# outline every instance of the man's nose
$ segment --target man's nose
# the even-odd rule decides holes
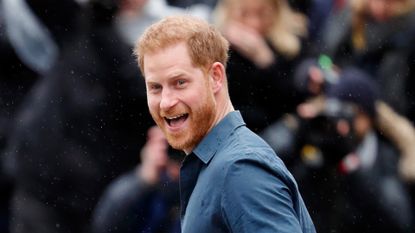
[[[166,111],[173,107],[178,101],[176,96],[173,91],[167,90],[163,90],[161,99],[160,104],[160,109],[164,111]]]

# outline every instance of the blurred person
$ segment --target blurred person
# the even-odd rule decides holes
[[[187,16],[177,16],[164,19],[148,28],[138,42],[135,50],[138,57],[138,63],[146,81],[148,107],[154,120],[164,133],[169,143],[173,148],[184,151],[186,155],[180,170],[181,226],[182,232],[253,232],[259,229],[265,232],[315,232],[313,224],[299,192],[296,182],[283,163],[266,143],[246,127],[240,113],[234,110],[228,93],[226,67],[228,55],[228,42],[215,28],[202,20]]]
[[[415,212],[415,139],[415,128],[412,122],[411,122],[405,117],[399,114],[390,106],[383,102],[378,102],[376,106],[378,113],[377,125],[379,126],[380,131],[394,143],[399,150],[401,156],[399,160],[398,167],[399,174],[408,185],[411,195],[413,212]],[[415,224],[412,224],[412,232],[415,232]],[[412,222],[415,223],[415,213],[412,217],[413,218]]]
[[[295,135],[297,134],[303,120],[313,118],[322,112],[325,107],[325,94],[330,85],[338,81],[340,70],[326,55],[322,55],[317,58],[311,57],[303,59],[296,67],[293,77],[294,86],[296,93],[301,96],[304,101],[298,104],[295,111],[285,114],[283,117],[264,129],[260,134],[271,146],[279,155],[287,166],[291,167],[292,163],[295,163],[298,158],[295,144],[298,139]]]
[[[4,0],[0,2],[0,50],[2,54],[0,62],[0,77],[2,81],[0,86],[1,94],[0,102],[2,107],[0,110],[0,147],[1,151],[7,143],[8,134],[14,118],[14,114],[26,94],[38,79],[41,73],[50,68],[57,55],[56,46],[51,37],[50,33],[35,14],[27,2],[23,0]]]
[[[9,233],[10,205],[10,200],[13,189],[13,181],[6,173],[3,165],[4,157],[4,151],[10,139],[11,129],[17,112],[26,95],[39,78],[38,70],[35,67],[31,66],[23,60],[21,54],[16,49],[15,45],[16,41],[16,37],[10,36],[10,31],[26,33],[26,30],[21,30],[23,25],[29,26],[34,33],[25,34],[25,37],[20,42],[26,38],[35,34],[40,38],[38,27],[40,21],[33,18],[27,17],[30,8],[25,5],[23,1],[11,1],[5,0],[0,2],[0,54],[2,55],[0,58],[0,232]],[[37,57],[37,61],[44,65],[42,57]],[[15,7],[10,10],[10,4]]]
[[[395,144],[399,150],[401,155],[401,158],[399,162],[399,171],[401,175],[406,181],[415,185],[415,129],[412,123],[405,117],[401,115],[394,111],[392,107],[383,102],[376,103],[376,107],[378,114],[377,123],[379,130]]]
[[[236,107],[240,110],[249,128],[257,132],[261,131],[264,127],[277,119],[284,113],[292,111],[295,105],[299,102],[299,98],[294,91],[292,84],[292,74],[298,58],[302,56],[304,42],[307,29],[304,15],[293,11],[285,0],[260,0],[256,1],[242,0],[220,0],[215,10],[213,19],[231,45],[230,60],[226,71],[230,76],[229,80],[230,94]]]
[[[155,232],[176,233],[180,233],[179,186],[179,181],[180,163],[183,157],[180,153],[169,149],[166,139],[161,130],[156,126],[149,129],[147,142],[141,150],[141,163],[134,169],[116,179],[107,187],[94,212],[93,229],[93,233],[116,232],[120,232],[124,233],[133,232],[147,232],[151,233]]]
[[[148,26],[166,16],[182,14],[188,14],[208,20],[211,13],[211,8],[203,4],[197,4],[189,6],[185,9],[168,5],[167,0],[123,0],[120,9],[117,14],[115,20],[115,24],[118,32],[127,43],[133,47],[137,39]]]
[[[344,232],[411,232],[413,209],[411,209],[411,201],[407,187],[399,175],[398,168],[399,152],[388,139],[383,137],[376,128],[376,104],[379,94],[376,83],[372,82],[370,77],[357,70],[343,70],[341,79],[327,90],[328,100],[339,100],[345,103],[354,103],[357,107],[351,122],[343,125],[343,121],[338,121],[336,126],[337,132],[341,135],[350,135],[350,137],[341,144],[348,144],[347,141],[354,140],[357,146],[343,158],[339,165],[339,170],[345,177],[346,190],[349,190],[346,205],[358,211],[338,210],[343,218],[338,222]],[[355,217],[350,217],[352,213],[356,213],[361,218],[356,221]],[[349,226],[345,225],[346,221],[349,221]],[[347,109],[346,105],[343,110]]]
[[[113,16],[117,12],[119,1],[115,0],[101,1],[91,1],[82,5],[70,0],[60,1],[41,1],[27,0],[28,4],[51,33],[52,37],[59,48],[58,58],[51,68],[44,73],[25,98],[16,116],[15,123],[11,125],[10,137],[5,152],[5,165],[7,173],[12,177],[15,187],[11,204],[11,216],[10,229],[11,233],[24,232],[42,233],[55,232],[89,232],[92,211],[105,186],[114,178],[133,167],[137,162],[136,156],[145,140],[145,132],[150,125],[151,117],[143,110],[146,106],[144,82],[137,77],[137,69],[129,46],[124,43],[113,27]]]
[[[413,100],[415,95],[412,75],[414,75],[413,67],[415,24],[415,0],[351,0],[343,10],[334,12],[329,18],[324,30],[320,46],[321,51],[328,54],[341,66],[354,65],[368,72],[376,81],[380,86],[382,95],[381,99],[387,103],[400,113],[408,117],[413,121],[413,114],[415,106]]]
[[[406,182],[400,177],[399,166],[400,153],[391,142],[389,138],[385,138],[383,128],[378,126],[378,118],[386,118],[384,110],[380,111],[376,103],[378,99],[378,92],[376,83],[362,71],[354,68],[346,68],[338,73],[338,80],[325,88],[320,94],[324,95],[323,105],[308,103],[308,108],[316,108],[311,112],[299,107],[298,116],[294,115],[279,122],[268,128],[261,136],[275,148],[286,148],[283,153],[291,152],[291,170],[299,182],[318,232],[410,232],[414,210],[411,206],[411,199]],[[285,144],[280,145],[275,136],[285,134]],[[401,129],[406,125],[401,120],[395,122],[396,126]],[[392,130],[388,131],[387,137],[391,134]],[[393,119],[398,119],[396,113]]]

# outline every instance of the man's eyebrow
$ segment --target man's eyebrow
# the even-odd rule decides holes
[[[187,73],[183,71],[175,71],[170,74],[168,74],[166,80],[169,81],[174,80],[178,78],[181,78],[188,77]],[[148,83],[161,83],[157,81],[152,79],[151,77],[146,77],[145,80],[146,85]]]
[[[159,84],[159,82],[149,79],[146,79],[145,82],[146,86],[148,84]]]
[[[168,77],[169,80],[178,78],[187,76],[185,72],[177,72],[173,73],[170,75]]]

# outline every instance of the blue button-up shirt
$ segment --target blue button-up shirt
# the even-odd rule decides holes
[[[315,232],[314,226],[299,192],[298,187],[293,177],[275,153],[262,139],[247,128],[239,112],[235,111],[230,113],[213,128],[184,160],[181,169],[180,187],[181,191],[181,209],[182,233],[211,233],[232,232],[236,233],[283,232],[289,233],[304,232]]]

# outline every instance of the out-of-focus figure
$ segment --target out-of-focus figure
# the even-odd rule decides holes
[[[220,0],[214,13],[214,21],[231,44],[230,61],[226,70],[230,74],[229,83],[230,94],[236,108],[241,110],[248,127],[256,131],[263,129],[266,125],[280,117],[283,113],[292,110],[298,99],[292,87],[292,73],[297,58],[301,56],[302,50],[302,42],[306,35],[306,21],[304,16],[293,11],[285,0],[260,0],[256,1],[244,0]]]
[[[153,233],[161,232],[170,233],[180,233],[179,186],[179,182],[180,164],[185,154],[178,151],[169,150],[166,138],[160,129],[156,126],[149,129],[147,142],[141,151],[141,163],[136,168],[121,176],[111,183],[106,190],[101,198],[94,212],[93,227],[93,233],[100,233],[115,232],[124,233],[142,232]]]
[[[137,162],[136,155],[145,141],[145,133],[152,123],[146,107],[144,83],[140,75],[133,57],[131,47],[120,38],[113,26],[113,19],[122,1],[114,0],[91,0],[82,5],[72,0],[45,0],[39,1],[27,0],[27,3],[48,31],[59,49],[57,58],[51,68],[44,72],[24,100],[16,116],[15,123],[11,125],[10,138],[7,143],[5,153],[7,172],[13,179],[15,188],[11,205],[11,233],[26,232],[40,233],[65,232],[89,232],[92,211],[106,185],[114,178],[133,167]]]
[[[401,129],[407,125],[396,113],[386,116],[385,110],[378,106],[379,96],[378,87],[371,77],[356,68],[348,68],[328,71],[320,68],[321,62],[310,61],[306,63],[310,76],[308,85],[310,92],[320,97],[300,105],[297,114],[287,116],[264,131],[262,135],[277,151],[281,148],[280,154],[285,155],[284,159],[289,162],[290,167],[300,184],[318,232],[411,232],[413,217],[413,202],[406,180],[402,179],[399,164],[401,154],[406,152],[401,143],[394,144],[400,137],[396,131],[381,131],[387,127],[378,125],[380,118],[392,128],[394,124]],[[412,139],[414,136],[413,127],[407,130]],[[398,120],[394,123],[390,122],[391,117]],[[407,161],[415,157],[411,156],[403,159]],[[317,83],[323,86],[319,88],[314,88]]]
[[[415,105],[413,102],[415,97],[414,84],[414,75],[415,27],[415,0],[351,0],[342,10],[336,11],[329,18],[323,33],[323,37],[320,46],[322,52],[328,54],[338,64],[343,67],[347,65],[354,65],[366,71],[374,78],[381,88],[381,99],[385,101],[396,110],[414,121],[414,113]]]
[[[17,112],[20,110],[22,102],[24,102],[25,97],[40,78],[40,73],[49,69],[55,60],[57,55],[57,49],[47,29],[33,13],[25,0],[5,0],[0,2],[0,110],[0,232],[9,233],[10,207],[10,199],[13,189],[13,182],[5,171],[4,163],[4,152],[10,139]]]

